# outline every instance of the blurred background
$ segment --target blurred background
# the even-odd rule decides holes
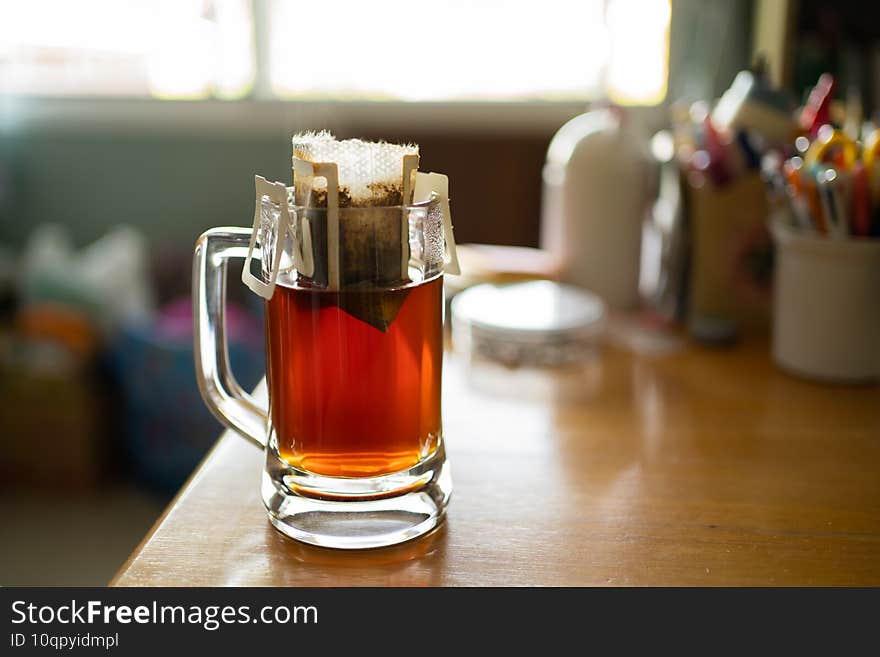
[[[712,303],[727,296],[708,275],[689,278],[714,257],[687,251],[696,239],[681,234],[686,209],[719,202],[700,175],[709,169],[691,161],[707,136],[695,128],[740,72],[751,68],[792,110],[805,101],[822,73],[831,73],[866,120],[880,109],[880,6],[855,1],[785,0],[598,0],[375,2],[349,0],[0,0],[0,514],[0,584],[104,584],[109,580],[223,430],[201,403],[193,376],[190,301],[191,253],[196,237],[209,226],[251,224],[254,174],[290,183],[290,136],[299,130],[330,129],[338,136],[416,142],[421,146],[422,169],[450,176],[457,242],[530,249],[463,248],[475,271],[558,275],[566,268],[554,250],[554,225],[567,220],[553,212],[554,166],[567,166],[550,145],[563,125],[592,109],[609,107],[646,164],[636,177],[624,178],[616,195],[638,197],[636,247],[639,301],[608,299],[612,308],[648,310],[659,323],[687,325],[698,339],[728,339],[743,326],[760,325],[767,314],[767,239],[747,226],[750,262],[742,315]],[[247,388],[263,375],[261,307],[241,286],[230,285],[232,367]],[[767,213],[763,182],[746,202],[757,203],[751,226],[764,225]],[[593,167],[605,167],[614,153],[595,156]]]

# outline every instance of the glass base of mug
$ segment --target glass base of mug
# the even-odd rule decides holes
[[[262,498],[273,526],[288,537],[313,545],[341,549],[364,549],[390,546],[416,538],[432,530],[442,521],[452,490],[452,482],[443,444],[433,455],[408,470],[378,477],[364,478],[327,477],[313,474],[291,467],[269,448],[261,488]]]

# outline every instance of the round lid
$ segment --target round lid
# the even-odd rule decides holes
[[[551,340],[561,336],[576,335],[581,339],[592,336],[600,330],[605,313],[604,303],[596,295],[570,286],[544,280],[539,280],[505,285],[483,284],[470,288],[456,295],[452,302],[453,321],[464,323],[486,335],[491,334],[493,338],[514,341],[538,341]]]

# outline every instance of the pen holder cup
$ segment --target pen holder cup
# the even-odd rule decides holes
[[[773,358],[781,368],[791,373],[815,380],[844,383],[880,381],[880,240],[854,239],[839,240],[804,234],[778,220],[770,225],[776,248],[773,331]]]

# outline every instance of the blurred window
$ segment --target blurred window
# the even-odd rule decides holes
[[[163,98],[243,97],[251,91],[255,77],[255,64],[251,2],[247,0],[0,0],[0,92],[57,96],[153,96]]]
[[[0,0],[0,92],[46,95],[153,96],[163,98],[244,97],[252,92],[259,97],[428,101],[485,100],[563,100],[595,98],[607,93],[616,102],[653,105],[666,95],[670,0],[313,0]]]

